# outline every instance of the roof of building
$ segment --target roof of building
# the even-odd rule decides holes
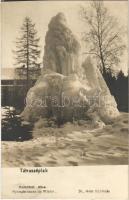
[[[4,80],[11,80],[12,79],[13,80],[15,76],[15,68],[1,68],[1,79]]]
[[[21,76],[20,76],[16,73],[16,69],[22,70],[21,69],[23,68],[1,68],[1,80],[8,80],[21,79],[25,79],[25,74],[24,74]],[[37,77],[36,70],[32,70],[31,79],[33,77],[35,79]],[[42,69],[40,68],[38,68],[38,71]],[[25,69],[26,71],[26,68]]]

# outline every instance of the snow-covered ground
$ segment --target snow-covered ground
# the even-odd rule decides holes
[[[122,113],[113,123],[112,125],[107,125],[102,128],[94,129],[93,127],[89,127],[87,124],[79,126],[80,125],[74,125],[70,123],[65,124],[62,128],[36,128],[34,131],[34,139],[28,141],[20,142],[8,142],[2,141],[2,167],[15,167],[28,166],[32,167],[49,166],[66,166],[89,165],[102,165],[106,164],[110,165],[115,164],[127,164],[128,160],[128,113]]]

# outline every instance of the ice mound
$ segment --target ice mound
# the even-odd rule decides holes
[[[100,118],[103,122],[105,122],[119,115],[116,103],[113,96],[111,96],[110,92],[101,74],[95,65],[93,65],[89,57],[82,65],[79,58],[80,49],[80,45],[78,41],[72,32],[68,27],[65,17],[63,13],[60,13],[52,18],[48,26],[48,30],[46,34],[44,51],[43,64],[42,74],[37,81],[34,87],[31,88],[28,92],[26,100],[26,106],[22,114],[21,114],[24,119],[28,121],[36,121],[40,118],[52,118],[56,119],[58,123],[63,123],[67,121],[71,121],[81,119],[87,119],[87,117],[95,118],[96,116]]]

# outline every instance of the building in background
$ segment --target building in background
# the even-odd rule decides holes
[[[41,73],[41,69],[40,65],[35,66],[37,67],[31,67],[29,71],[29,87],[28,89],[27,87],[27,68],[24,66],[23,66],[19,68],[2,68],[1,71],[1,102],[2,106],[12,106],[21,108],[24,107],[26,94],[29,88],[32,87],[33,86],[40,75]]]

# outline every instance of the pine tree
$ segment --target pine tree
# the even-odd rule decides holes
[[[18,67],[22,67],[22,65],[24,69],[26,66],[26,71],[27,85],[27,89],[29,85],[29,69],[30,71],[31,67],[35,67],[39,64],[38,61],[40,57],[40,47],[38,43],[39,43],[40,38],[37,37],[37,32],[35,28],[35,24],[33,24],[31,19],[28,17],[27,16],[24,20],[23,24],[21,28],[20,35],[21,36],[17,38],[16,45],[16,49],[14,52],[16,56],[16,63],[15,63]]]

